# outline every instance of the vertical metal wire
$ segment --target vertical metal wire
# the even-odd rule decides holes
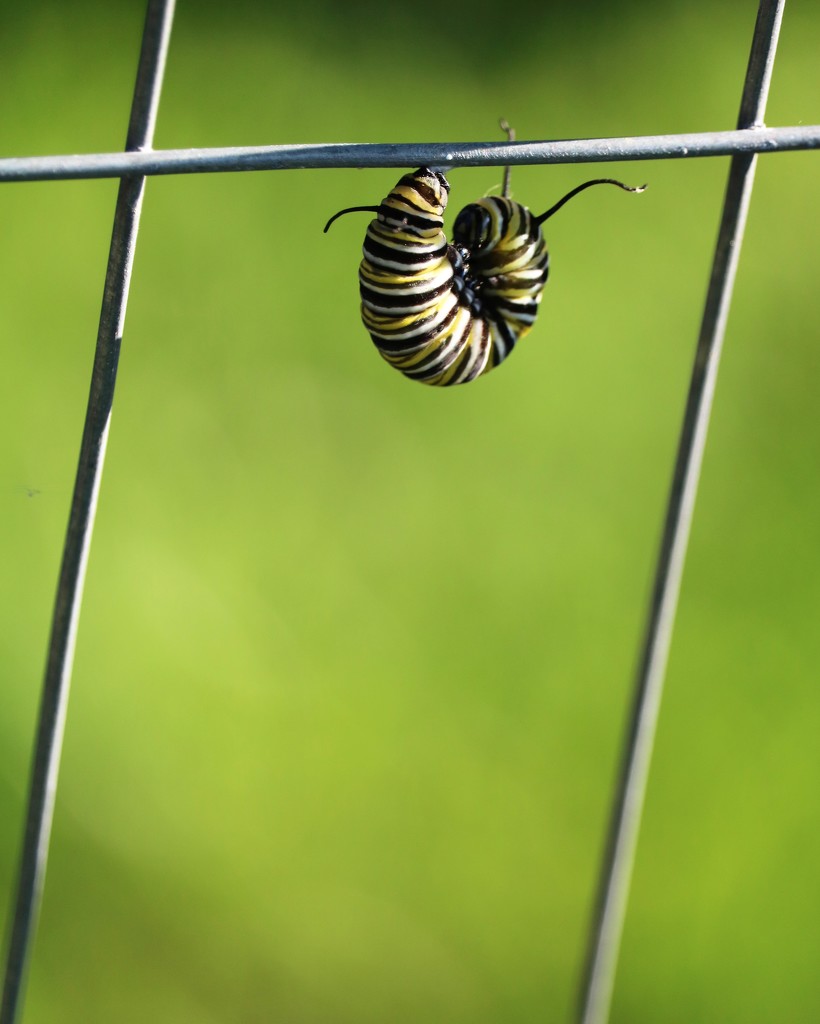
[[[673,626],[724,334],[753,181],[756,155],[741,154],[732,158],[721,220],[671,488],[629,724],[602,869],[598,901],[590,934],[577,1018],[583,1024],[604,1024],[608,1019],[632,869]],[[762,124],[785,0],[761,0],[740,107],[738,128],[751,128]]]
[[[53,616],[34,752],[14,912],[10,925],[0,1024],[15,1024],[19,1019],[26,976],[43,890],[79,614],[108,434],[131,273],[145,182],[143,175],[121,179],[116,207],[87,410]],[[132,151],[151,148],[174,11],[174,0],[149,0],[125,148]]]

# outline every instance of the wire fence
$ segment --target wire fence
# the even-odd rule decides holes
[[[502,143],[306,145],[153,151],[151,147],[174,10],[174,0],[149,0],[125,153],[0,159],[0,182],[120,177],[90,392],[54,610],[35,743],[18,878],[10,922],[0,1024],[14,1024],[21,1020],[25,981],[43,889],[80,606],[110,422],[124,322],[146,176],[304,168],[493,166],[732,156],[718,236],[674,469],[634,688],[633,704],[612,804],[609,832],[600,871],[598,902],[589,929],[585,969],[579,985],[578,1024],[605,1024],[608,1017],[661,696],[721,351],[758,154],[820,148],[820,126],[765,127],[763,119],[785,0],[760,0],[736,130],[629,138]]]

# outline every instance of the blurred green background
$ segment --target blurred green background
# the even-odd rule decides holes
[[[150,179],[147,188],[105,476],[82,616],[47,888],[27,997],[26,1023],[89,1021],[487,1024],[569,1020],[728,163],[727,159],[515,169],[514,196],[538,211],[596,172],[651,184],[640,198],[594,189],[548,225],[553,271],[537,327],[502,369],[469,387],[438,391],[407,382],[379,359],[359,322],[356,273],[366,215],[320,230],[337,208],[378,202],[398,177],[396,170],[271,172]],[[806,152],[761,160],[734,300],[675,637],[613,1008],[615,1023],[818,1021],[820,934],[818,527],[820,512],[818,155]],[[755,3],[517,5],[514,14],[485,1],[421,7],[312,1],[285,13],[261,4],[181,4],[174,31],[155,145],[173,147],[340,141],[474,141],[500,138],[496,119],[506,115],[523,139],[645,134],[733,128],[755,15]],[[0,380],[0,615],[0,891],[12,887],[51,608],[88,388],[116,182],[10,184],[0,189],[0,287],[4,365]],[[143,16],[142,4],[34,3],[0,13],[2,154],[114,151],[123,147]],[[820,122],[817,70],[820,7],[787,8],[767,119],[771,125]],[[497,168],[453,170],[450,215],[500,182]]]

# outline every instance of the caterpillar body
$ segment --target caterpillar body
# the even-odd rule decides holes
[[[534,325],[549,269],[549,257],[540,225],[577,193],[595,184],[612,183],[627,191],[643,191],[611,179],[594,179],[572,190],[545,213],[535,217],[528,208],[508,197],[508,173],[505,177],[505,195],[485,197],[463,208],[454,221],[452,245],[448,243],[442,225],[450,187],[443,173],[424,167],[403,176],[378,207],[354,207],[337,212],[327,223],[325,232],[337,217],[350,212],[369,211],[378,214],[367,229],[359,272],[362,320],[382,358],[410,378],[431,385],[445,386],[469,382],[499,365]]]

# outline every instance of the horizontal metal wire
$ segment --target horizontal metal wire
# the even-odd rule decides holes
[[[820,148],[820,125],[770,128],[758,127],[741,130],[618,138],[492,143],[434,143],[400,144],[343,143],[172,150],[10,158],[0,159],[0,181],[27,181],[121,177],[134,174],[145,175],[325,168],[493,166],[598,162],[699,157],[815,149]]]

